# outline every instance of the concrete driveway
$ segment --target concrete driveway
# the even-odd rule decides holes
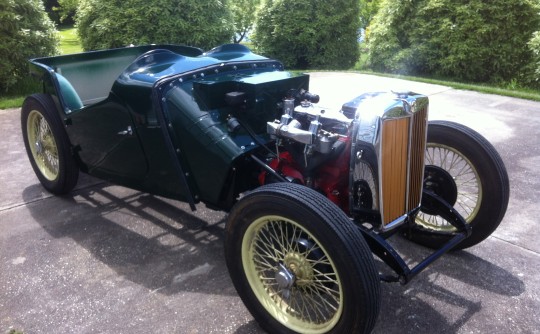
[[[183,204],[110,184],[82,175],[76,190],[69,196],[55,198],[41,188],[28,162],[20,132],[20,110],[0,110],[0,333],[14,329],[32,333],[263,333],[236,294],[228,275],[223,255],[223,214],[198,206],[198,211],[192,212]],[[488,138],[502,155],[510,174],[511,198],[507,214],[498,230],[484,242],[472,248],[446,255],[407,285],[382,284],[382,308],[374,333],[540,333],[540,226],[537,222],[540,212],[537,202],[540,195],[540,103],[452,89],[445,87],[358,74],[321,72],[312,74],[311,91],[321,94],[321,104],[335,108],[364,91],[395,90],[410,90],[430,95],[430,118],[451,120],[470,126]],[[402,250],[407,261],[426,255],[427,250],[397,238],[394,242]]]

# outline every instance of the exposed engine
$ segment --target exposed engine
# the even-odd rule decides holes
[[[276,141],[276,150],[279,155],[267,164],[281,176],[291,182],[302,184],[321,192],[351,216],[358,217],[384,229],[399,225],[407,213],[417,208],[420,204],[423,173],[423,154],[425,146],[428,98],[412,93],[372,93],[364,94],[347,103],[338,111],[326,109],[318,105],[319,97],[306,91],[292,92],[283,101],[283,112],[280,119],[267,123],[267,131]],[[263,172],[259,178],[261,184],[277,181],[271,173]],[[399,198],[392,196],[394,192],[403,193]]]
[[[281,174],[291,182],[303,184],[322,192],[335,203],[344,209],[348,210],[348,184],[350,148],[350,133],[353,120],[346,117],[343,113],[324,108],[316,104],[319,100],[318,96],[305,91],[301,91],[296,94],[292,94],[283,101],[283,113],[280,120],[267,123],[267,132],[275,138],[278,155],[269,165]],[[261,183],[273,182],[270,176],[263,174],[260,179]]]

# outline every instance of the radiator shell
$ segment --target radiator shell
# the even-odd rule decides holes
[[[351,197],[350,201],[353,214],[361,219],[363,213],[368,213],[371,218],[376,211],[380,219],[378,228],[384,231],[397,226],[404,222],[408,214],[419,207],[421,200],[424,169],[424,157],[426,144],[428,109],[429,102],[426,96],[409,92],[407,93],[372,93],[364,94],[345,104],[342,109],[345,115],[354,117],[353,136],[350,191]],[[369,185],[372,201],[358,201],[359,192],[366,196],[365,188],[359,189],[360,184]],[[362,207],[367,203],[372,203],[370,207]]]

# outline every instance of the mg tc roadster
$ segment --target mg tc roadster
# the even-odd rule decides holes
[[[228,212],[225,230],[225,254],[227,267],[237,292],[260,326],[270,333],[370,333],[380,311],[380,281],[405,283],[447,252],[470,247],[489,237],[503,219],[509,199],[509,182],[505,166],[493,146],[477,132],[460,124],[444,121],[428,122],[428,97],[412,92],[364,92],[335,111],[321,106],[317,95],[309,91],[309,75],[285,70],[281,62],[255,54],[242,45],[224,45],[206,52],[194,47],[171,45],[147,45],[44,58],[31,59],[31,73],[42,81],[42,92],[27,97],[22,108],[21,123],[25,146],[32,166],[43,187],[55,195],[71,192],[81,172],[127,187],[189,203],[193,211],[199,202],[210,208]],[[387,240],[395,233],[434,250],[432,254],[410,266]]]

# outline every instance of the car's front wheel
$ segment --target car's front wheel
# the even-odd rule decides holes
[[[232,210],[227,221],[225,249],[227,265],[233,282],[241,298],[260,325],[270,333],[364,333],[372,330],[379,310],[380,283],[371,252],[357,228],[342,211],[325,197],[311,189],[300,185],[285,183],[277,183],[261,187],[241,199]]]

